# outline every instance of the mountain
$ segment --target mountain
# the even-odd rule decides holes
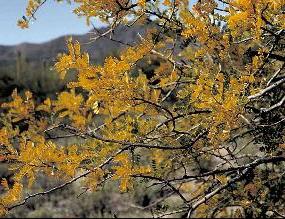
[[[66,41],[70,35],[68,36],[63,36],[45,43],[40,44],[24,43],[14,46],[0,46],[0,62],[15,60],[19,52],[27,59],[31,61],[35,61],[50,60],[55,58],[58,53],[66,52]],[[91,57],[96,60],[102,61],[103,58],[118,50],[125,46],[120,43],[113,41],[109,39],[110,34],[100,38],[93,43],[91,39],[99,35],[97,34],[95,35],[94,31],[90,31],[92,32],[82,35],[71,35],[73,39],[78,40],[82,45],[83,49],[90,53]],[[116,28],[113,34],[115,40],[125,43],[131,42],[138,39],[138,33],[144,33],[145,28],[141,26],[135,26],[130,28],[126,26],[120,26]],[[98,30],[102,33],[108,30],[105,28]]]
[[[28,89],[39,95],[48,95],[48,93],[53,93],[61,89],[66,82],[59,81],[57,74],[50,68],[54,65],[57,55],[61,53],[67,52],[66,41],[70,36],[63,36],[56,39],[40,44],[24,43],[13,46],[0,46],[0,98],[5,97],[10,95],[13,89],[17,88],[19,90]],[[115,56],[126,46],[125,43],[129,43],[139,40],[138,33],[144,35],[146,27],[140,26],[135,26],[131,27],[123,26],[118,26],[112,34],[114,40],[110,40],[110,33],[94,41],[91,40],[99,34],[94,30],[93,30],[83,35],[70,35],[74,40],[78,40],[82,46],[82,50],[88,52],[91,60],[98,64],[102,64],[105,58],[112,55]],[[99,29],[100,33],[105,33],[108,29],[106,28]]]

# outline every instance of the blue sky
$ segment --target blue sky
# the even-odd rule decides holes
[[[65,3],[57,3],[52,0],[48,0],[43,6],[37,13],[36,16],[37,20],[31,24],[29,29],[21,30],[17,25],[17,20],[23,16],[25,11],[27,0],[0,0],[0,45],[14,45],[19,44],[25,42],[36,43],[40,43],[45,42],[63,35],[74,34],[83,34],[88,32],[91,28],[87,26],[84,18],[79,18],[71,12],[76,5],[69,5]],[[93,24],[98,27],[102,26],[102,23],[96,22]],[[191,0],[191,6],[197,0]]]
[[[29,29],[24,30],[20,29],[17,25],[17,20],[24,15],[27,0],[0,0],[0,45],[13,45],[25,42],[37,43],[41,43],[55,38],[67,34],[82,34],[87,32],[92,28],[87,26],[84,18],[79,18],[71,12],[75,5],[69,5],[65,3],[60,3],[60,4],[50,0],[38,11],[36,16],[37,20],[31,25]],[[102,25],[99,22],[95,22],[96,26]]]

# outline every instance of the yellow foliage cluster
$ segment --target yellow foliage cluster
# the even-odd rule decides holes
[[[68,42],[69,54],[65,54],[60,57],[58,62],[54,66],[63,78],[69,69],[76,69],[78,72],[78,81],[69,83],[69,88],[75,88],[79,87],[89,92],[89,98],[87,102],[88,106],[92,107],[100,102],[104,108],[114,116],[129,107],[131,104],[130,100],[134,91],[138,87],[139,79],[137,82],[130,78],[129,72],[135,63],[142,58],[152,49],[152,44],[148,39],[144,40],[138,45],[133,48],[128,48],[124,51],[122,53],[119,59],[111,57],[106,58],[103,66],[95,66],[90,64],[89,61],[88,54],[85,53],[81,55],[80,50],[80,46],[78,42],[73,43],[70,41]]]
[[[215,78],[209,81],[209,75],[204,72],[199,76],[196,85],[192,87],[192,100],[194,101],[197,108],[206,109],[212,110],[210,115],[209,120],[207,118],[206,123],[211,126],[209,135],[210,139],[216,139],[218,144],[222,140],[228,139],[231,129],[238,127],[239,119],[238,115],[243,113],[243,108],[242,110],[243,103],[242,98],[246,99],[245,98],[245,91],[247,84],[246,82],[250,82],[250,80],[247,81],[243,80],[239,80],[235,78],[231,78],[228,88],[224,88],[225,81],[224,77],[222,73],[218,73]],[[222,125],[223,125],[223,128],[216,128]]]
[[[8,190],[2,198],[1,196],[0,202],[1,208],[0,206],[0,211],[1,213],[5,213],[5,209],[4,206],[8,206],[16,202],[20,199],[22,198],[23,186],[21,183],[16,182],[11,189]]]
[[[32,112],[33,112],[35,108],[34,103],[32,99],[32,95],[31,92],[27,91],[25,94],[25,98],[23,98],[17,94],[17,90],[14,90],[12,94],[13,101],[12,101],[8,103],[3,103],[1,107],[5,108],[9,108],[9,117],[11,118],[12,122],[17,122],[24,119],[28,119],[33,118]]]
[[[133,166],[132,162],[130,160],[128,155],[126,154],[121,154],[117,156],[116,155],[115,161],[121,164],[112,168],[115,170],[115,173],[113,177],[115,179],[119,179],[120,181],[120,187],[121,191],[125,192],[126,191],[133,186],[131,181],[132,177],[130,176],[134,175],[147,174],[151,172],[151,170],[149,166]]]
[[[196,17],[190,12],[186,10],[185,10],[181,12],[180,16],[183,21],[187,26],[188,27],[184,30],[183,35],[186,37],[198,37],[200,42],[206,42],[209,37],[208,26],[203,21]]]
[[[104,21],[106,21],[107,16],[113,16],[118,12],[120,8],[118,4],[118,2],[119,2],[121,6],[126,7],[128,6],[129,1],[125,0],[111,0],[107,1],[103,0],[95,0],[97,1],[89,0],[74,0],[74,2],[78,3],[80,6],[74,10],[74,13],[80,16],[86,17],[87,23],[88,24],[90,24],[90,18],[94,17],[98,17]],[[143,1],[140,2],[143,3]]]
[[[59,94],[58,98],[54,103],[54,111],[59,113],[59,117],[66,117],[66,116],[72,121],[74,126],[79,127],[84,127],[88,121],[89,119],[90,121],[91,114],[87,115],[86,109],[83,107],[84,101],[83,96],[79,94],[77,95],[76,95],[74,90],[71,90],[71,92],[63,92]]]
[[[228,24],[234,36],[239,37],[247,31],[252,32],[256,38],[259,38],[261,33],[261,28],[265,26],[267,21],[282,28],[284,28],[284,13],[283,15],[279,13],[280,9],[284,6],[284,0],[262,0],[258,1],[252,0],[249,1],[245,0],[234,0],[230,2],[229,10],[230,14],[228,20]]]

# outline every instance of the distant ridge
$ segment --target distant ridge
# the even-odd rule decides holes
[[[30,90],[38,97],[42,99],[48,95],[52,95],[64,88],[67,81],[74,80],[75,75],[69,74],[69,78],[64,81],[58,79],[58,74],[53,71],[51,67],[53,66],[59,53],[67,52],[66,40],[71,36],[74,40],[78,40],[81,44],[82,50],[88,52],[90,57],[91,61],[97,64],[102,64],[104,60],[107,56],[114,56],[118,55],[122,49],[126,47],[125,43],[132,43],[139,39],[138,34],[139,33],[143,35],[146,29],[144,26],[135,26],[131,27],[123,26],[119,26],[114,30],[113,37],[115,41],[109,39],[110,35],[107,35],[98,39],[94,42],[90,39],[96,37],[95,31],[81,35],[73,35],[63,36],[47,42],[39,44],[25,43],[13,46],[0,46],[0,100],[9,97],[15,88],[19,91]],[[103,28],[99,30],[102,34],[107,31],[107,28]]]
[[[32,62],[37,61],[43,61],[41,60],[51,61],[55,59],[58,53],[66,52],[66,39],[71,36],[75,39],[82,43],[82,48],[89,53],[92,59],[99,63],[107,56],[117,52],[125,46],[120,43],[110,40],[108,35],[99,39],[94,42],[91,41],[90,38],[94,37],[96,32],[92,30],[93,34],[89,33],[82,35],[73,35],[63,36],[47,42],[41,44],[25,43],[13,46],[0,46],[0,65],[4,62],[10,62],[17,59],[17,53],[21,53],[27,60]],[[144,33],[145,28],[141,26],[128,27],[124,26],[120,26],[114,30],[114,39],[126,43],[136,41],[138,37],[137,33]],[[107,28],[103,28],[99,30],[102,33],[108,29]]]

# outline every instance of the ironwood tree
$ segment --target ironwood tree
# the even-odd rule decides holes
[[[261,217],[271,216],[284,217],[285,181],[284,105],[285,101],[284,48],[285,0],[200,0],[196,1],[182,0],[57,0],[57,2],[76,2],[78,7],[73,12],[79,16],[85,17],[89,26],[96,18],[108,24],[108,30],[102,33],[94,27],[95,37],[90,39],[90,43],[105,37],[126,47],[117,57],[107,57],[102,65],[92,64],[87,53],[81,50],[80,43],[71,39],[67,41],[68,52],[58,56],[54,67],[62,79],[71,71],[77,71],[77,79],[67,84],[67,90],[59,93],[55,99],[47,98],[42,104],[35,101],[32,93],[27,91],[21,96],[15,89],[9,102],[1,103],[1,127],[0,132],[1,162],[7,162],[13,174],[11,183],[2,178],[1,215],[31,199],[60,190],[79,180],[90,191],[100,190],[106,181],[116,181],[120,192],[128,192],[143,181],[164,191],[164,195],[150,207],[157,216],[212,217],[222,216]],[[123,25],[126,29],[136,25],[145,26],[145,34],[138,34],[136,42],[119,41],[116,37],[116,28]],[[58,186],[32,194],[28,192],[37,180],[39,172],[51,178],[61,178],[64,182]],[[29,28],[30,21],[35,19],[37,10],[45,4],[48,0],[29,0],[25,15],[17,24],[23,28]],[[155,209],[158,204],[165,201],[169,196],[176,196],[180,200],[175,208]],[[73,145],[58,144],[58,139],[72,137],[78,139]],[[155,59],[151,74],[147,74],[139,63],[152,63]]]

